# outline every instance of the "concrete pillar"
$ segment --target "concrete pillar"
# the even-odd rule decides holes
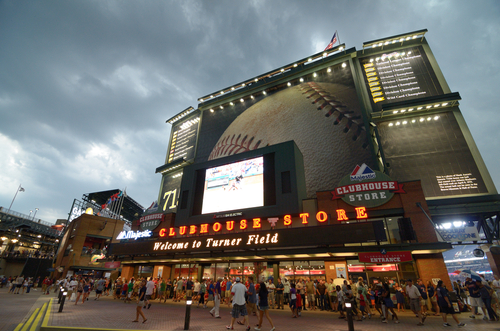
[[[279,262],[275,263],[273,263],[273,281],[276,286],[278,283],[277,279],[280,277],[279,272]]]

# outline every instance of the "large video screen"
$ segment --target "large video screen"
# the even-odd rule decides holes
[[[264,206],[264,157],[255,158],[206,169],[203,195],[202,210],[202,214],[223,212],[224,211],[250,208]]]

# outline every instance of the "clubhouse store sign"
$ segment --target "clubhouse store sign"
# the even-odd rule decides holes
[[[391,200],[395,193],[406,193],[403,189],[403,184],[399,184],[397,181],[393,181],[389,176],[381,172],[370,169],[365,163],[361,166],[357,165],[351,174],[342,178],[338,187],[332,193],[332,200],[341,199],[348,204],[354,206],[361,206],[371,208],[380,206]]]

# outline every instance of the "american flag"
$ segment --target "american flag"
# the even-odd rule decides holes
[[[330,42],[326,48],[325,47],[325,51],[329,49],[333,48],[333,46],[337,41],[337,32],[335,32]]]

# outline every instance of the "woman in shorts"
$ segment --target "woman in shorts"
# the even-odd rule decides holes
[[[267,319],[271,325],[272,328],[271,331],[275,331],[275,327],[269,315],[268,291],[264,282],[265,281],[261,281],[259,288],[259,308],[258,306],[259,312],[259,322],[257,326],[255,329],[256,331],[260,331],[261,329],[264,314],[265,314]]]
[[[397,315],[395,311],[394,310],[394,304],[390,296],[390,291],[388,283],[384,283],[383,286],[382,299],[383,297],[383,304],[385,305],[386,309],[392,313],[392,318],[396,324],[400,323]],[[387,319],[385,319],[381,322],[387,323]]]
[[[448,294],[448,290],[443,286],[443,281],[439,280],[437,284],[436,292],[441,313],[443,320],[443,326],[451,326],[447,321],[447,314],[451,314],[458,326],[464,326],[467,324],[460,323],[458,319],[455,314],[455,312]]]
[[[75,305],[77,305],[79,298],[83,295],[84,281],[83,279],[80,279],[78,282],[76,289],[77,289],[77,295],[75,301]]]
[[[137,300],[136,315],[136,319],[131,322],[139,322],[139,316],[142,316],[143,320],[142,324],[143,322],[144,324],[147,320],[145,317],[144,313],[142,311],[142,307],[143,307],[145,303],[146,289],[146,282],[144,279],[141,283],[141,286]]]
[[[82,303],[86,302],[85,301],[88,297],[90,293],[91,288],[90,286],[90,282],[88,281],[84,283],[83,290],[83,294]]]

